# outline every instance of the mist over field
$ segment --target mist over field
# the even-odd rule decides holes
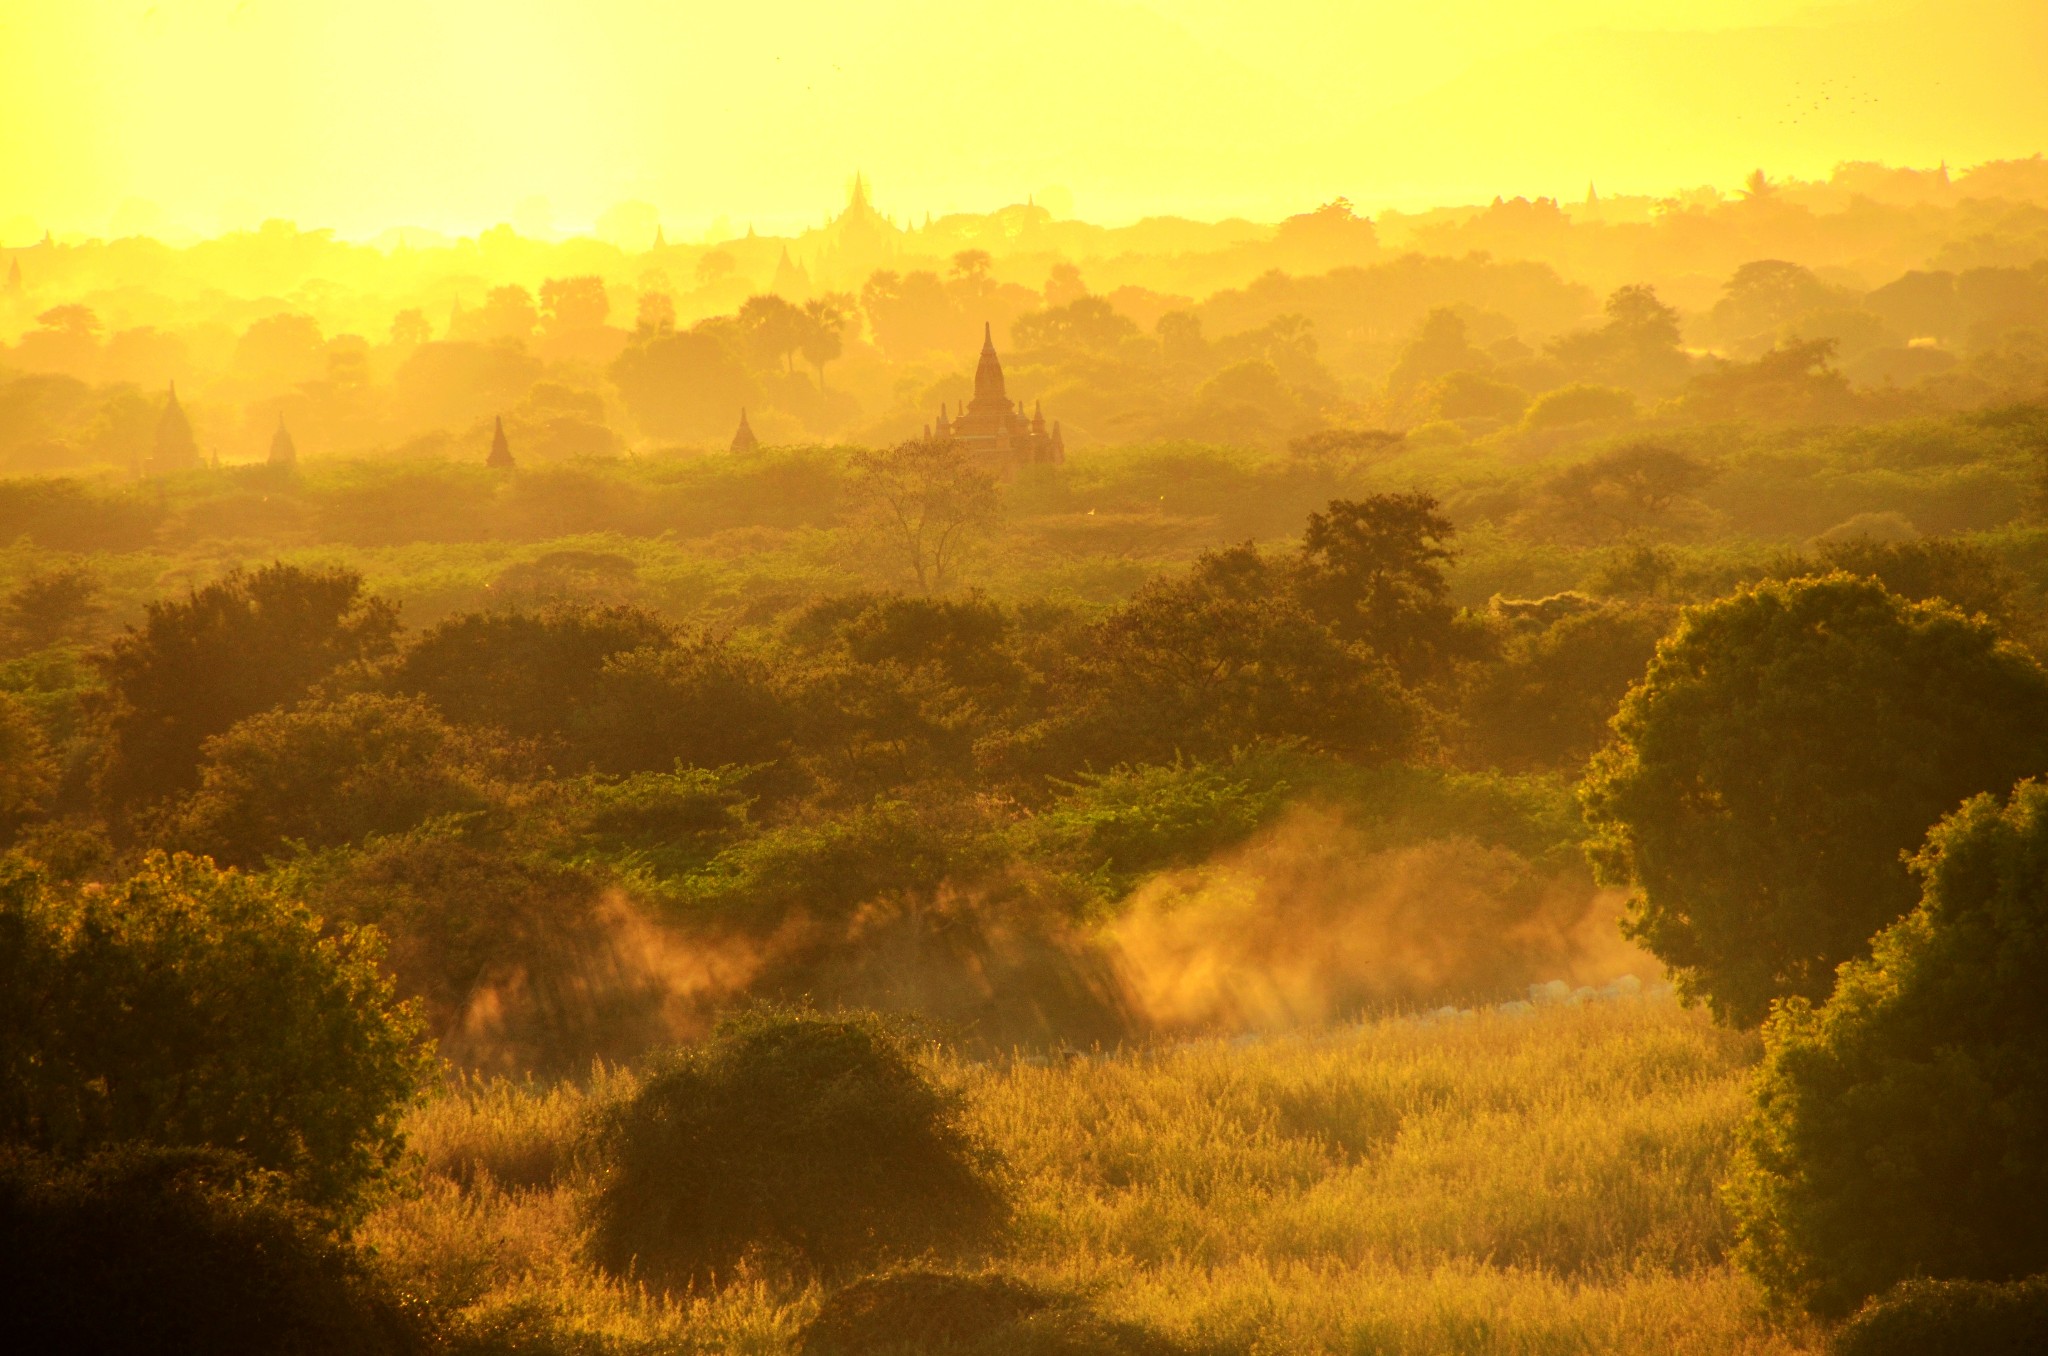
[[[0,295],[0,1245],[6,1350],[445,1356],[1235,1356],[1257,1352],[1913,1356],[2048,1350],[2048,510],[2048,20],[2027,3],[1451,4],[1413,14],[1285,0],[1254,17],[1206,0],[688,14],[652,5],[90,3],[1,18]]]

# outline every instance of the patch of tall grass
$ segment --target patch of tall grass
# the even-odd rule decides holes
[[[940,1055],[937,1073],[964,1088],[972,1126],[1002,1152],[1017,1214],[1000,1263],[1023,1280],[1093,1297],[1102,1312],[1200,1347],[1255,1351],[1528,1356],[1655,1352],[1691,1356],[1805,1351],[1812,1334],[1771,1327],[1754,1287],[1726,1261],[1730,1228],[1715,1191],[1742,1106],[1753,1041],[1655,997],[1428,1019],[1393,1019],[1281,1037],[1218,1039],[1043,1062],[962,1063]],[[532,1307],[621,1348],[786,1352],[823,1297],[819,1288],[738,1274],[720,1289],[673,1301],[606,1280],[579,1262],[585,1182],[568,1152],[587,1109],[630,1088],[629,1076],[603,1070],[587,1087],[459,1084],[413,1118],[422,1187],[378,1213],[367,1230],[384,1264],[419,1290],[468,1307],[474,1322]]]

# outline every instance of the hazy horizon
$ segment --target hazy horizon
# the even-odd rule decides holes
[[[1687,3],[1574,0],[1530,14],[1501,0],[1459,0],[1424,15],[1287,0],[1250,16],[1217,0],[1073,1],[985,15],[920,0],[842,13],[808,3],[748,15],[671,14],[640,0],[599,0],[572,13],[543,6],[262,4],[252,0],[87,0],[0,18],[0,120],[31,131],[0,170],[0,245],[25,236],[209,235],[277,218],[362,241],[399,225],[468,236],[504,221],[533,236],[580,234],[621,201],[652,204],[672,239],[700,239],[723,218],[736,234],[800,231],[838,210],[840,184],[858,168],[899,221],[1039,199],[1060,214],[1113,225],[1155,215],[1276,220],[1341,195],[1371,213],[1521,196],[1579,199],[1590,181],[1604,193],[1666,195],[1707,182],[1729,188],[1751,170],[1814,180],[1845,160],[1952,167],[2035,154],[2048,145],[2048,94],[2031,65],[2048,46],[2048,9],[2019,0]]]

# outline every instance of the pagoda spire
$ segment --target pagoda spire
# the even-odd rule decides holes
[[[169,384],[168,399],[157,425],[150,466],[153,472],[160,474],[187,470],[204,464],[189,419],[183,410],[173,382]]]
[[[1009,404],[1003,371],[993,343],[991,323],[985,322],[984,341],[976,371],[973,408],[979,410],[1008,410]]]
[[[759,448],[759,440],[751,428],[744,406],[741,411],[739,424],[731,441],[729,450],[733,453],[751,453]]]
[[[295,445],[288,431],[283,414],[280,412],[277,427],[272,440],[267,461],[271,466],[282,467],[295,467],[297,457]]]
[[[494,469],[508,470],[513,468],[515,464],[503,425],[502,416],[497,416],[490,450],[487,460],[487,467]]]

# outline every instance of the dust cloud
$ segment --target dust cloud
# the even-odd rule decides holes
[[[541,961],[485,977],[440,1044],[455,1063],[478,1069],[572,1068],[592,1058],[627,1059],[653,1046],[699,1038],[725,1008],[762,998],[913,1013],[964,1044],[986,1048],[1105,1044],[1180,1033],[1265,1031],[1329,1023],[1367,1012],[1508,999],[1546,982],[1601,985],[1627,975],[1651,984],[1662,976],[1656,962],[1618,935],[1621,893],[1598,888],[1581,868],[1544,869],[1505,849],[1458,838],[1379,848],[1335,810],[1300,807],[1247,843],[1197,867],[1163,873],[1142,884],[1109,924],[1089,929],[1047,911],[970,892],[948,892],[926,903],[876,902],[839,921],[795,915],[770,934],[692,934],[662,924],[621,892],[609,892],[595,913],[596,926]]]
[[[1662,975],[1655,961],[1619,936],[1622,893],[1598,888],[1582,870],[1543,871],[1508,850],[1458,838],[1374,851],[1338,812],[1300,807],[1263,835],[1203,867],[1160,875],[1141,887],[1102,938],[1131,1009],[1153,1030],[1254,1030],[1318,1024],[1368,1010],[1507,998],[1545,981],[1600,984],[1628,974],[1649,982]]]

